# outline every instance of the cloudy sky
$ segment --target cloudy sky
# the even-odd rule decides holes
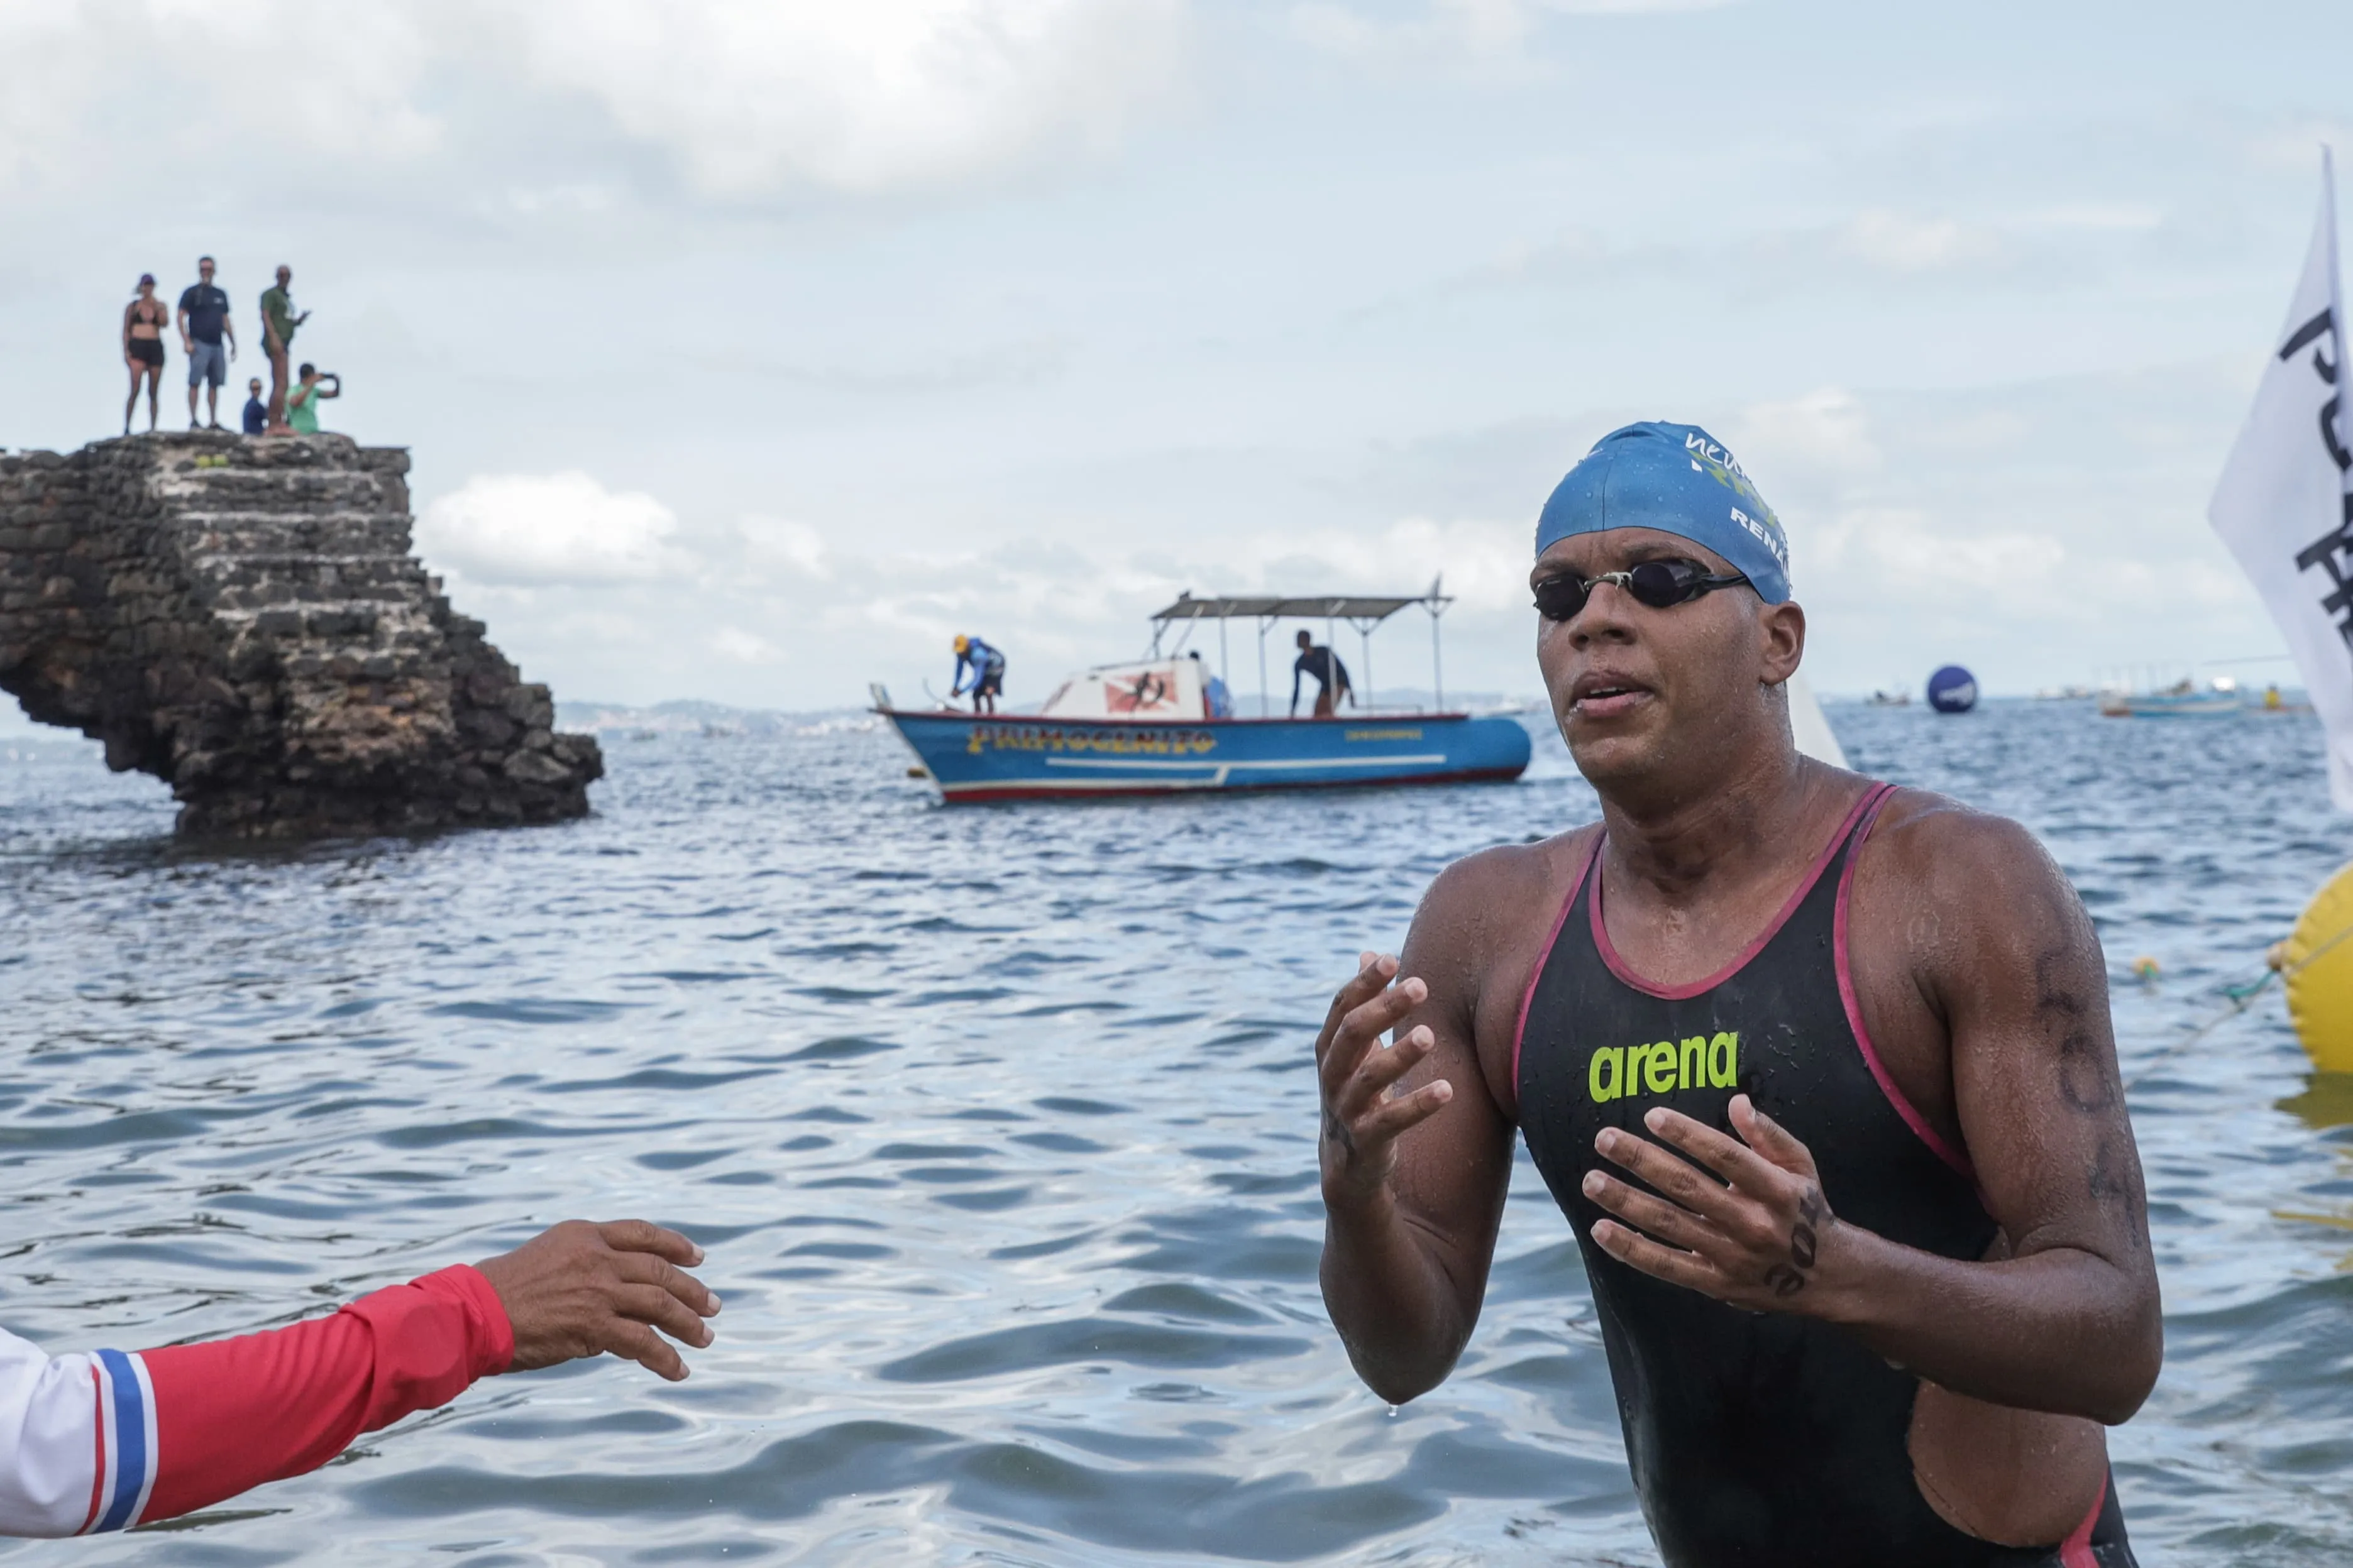
[[[1148,612],[1177,592],[1451,589],[1449,684],[1502,692],[1535,689],[1523,580],[1533,519],[1551,484],[1599,435],[1630,417],[1697,419],[1733,446],[1789,529],[1818,689],[1861,692],[1959,659],[1998,691],[2276,654],[2280,645],[2202,514],[2305,250],[2324,140],[2353,152],[2353,6],[2314,4],[1648,3],[1644,0],[19,0],[0,6],[0,446],[67,447],[117,428],[119,311],[142,268],[175,293],[213,252],[253,345],[255,297],[282,259],[311,319],[296,348],[348,380],[329,425],[414,452],[419,548],[507,651],[565,698],[817,708],[946,682],[952,633],[982,632],[1010,653],[1012,696],[1039,696],[1066,668],[1138,652]],[[1418,629],[1378,662],[1381,685],[1427,679]]]

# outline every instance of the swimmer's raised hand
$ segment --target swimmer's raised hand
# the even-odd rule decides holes
[[[1319,1161],[1326,1201],[1369,1198],[1385,1186],[1395,1166],[1397,1137],[1435,1113],[1452,1098],[1452,1085],[1440,1078],[1399,1096],[1392,1088],[1431,1053],[1436,1039],[1428,1026],[1415,1026],[1384,1050],[1379,1038],[1428,998],[1428,984],[1415,976],[1392,984],[1399,965],[1395,956],[1361,953],[1359,972],[1335,995],[1315,1046],[1322,1111]]]
[[[712,1331],[703,1321],[720,1312],[720,1300],[683,1268],[702,1262],[702,1249],[676,1232],[638,1219],[596,1224],[575,1220],[560,1223],[513,1250],[476,1265],[496,1290],[512,1325],[515,1350],[509,1371],[526,1371],[607,1352],[638,1362],[670,1382],[686,1379],[689,1370],[664,1335],[699,1349],[712,1342]]]

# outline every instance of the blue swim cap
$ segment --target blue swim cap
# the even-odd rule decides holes
[[[1731,454],[1698,426],[1642,421],[1609,433],[1563,479],[1544,507],[1536,530],[1535,552],[1539,555],[1562,538],[1620,528],[1642,527],[1671,532],[1714,552],[1749,579],[1763,601],[1778,604],[1789,598],[1787,537],[1778,520]]]

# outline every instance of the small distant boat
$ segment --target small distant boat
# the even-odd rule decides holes
[[[2098,711],[2108,717],[2152,719],[2208,719],[2234,717],[2246,710],[2235,680],[2221,677],[2202,687],[2186,679],[2158,691],[2140,693],[2109,690],[2101,694]]]
[[[1434,676],[1439,670],[1438,618],[1451,600],[1433,584],[1430,593],[1416,596],[1193,597],[1188,593],[1154,616],[1153,655],[1141,661],[1094,668],[1069,678],[1037,712],[899,710],[880,685],[872,688],[875,710],[895,726],[949,804],[1391,784],[1429,784],[1516,780],[1531,759],[1530,731],[1514,717],[1444,710],[1441,680],[1435,711],[1366,709],[1319,718],[1212,716],[1205,689],[1204,660],[1191,656],[1161,656],[1161,643],[1177,623],[1219,621],[1222,652],[1226,621],[1257,622],[1261,710],[1267,709],[1265,637],[1282,619],[1345,620],[1365,638],[1367,667],[1370,631],[1399,610],[1420,605],[1431,616]]]
[[[1867,700],[1867,705],[1876,707],[1908,707],[1912,700],[1908,690],[1882,689],[1874,690]]]

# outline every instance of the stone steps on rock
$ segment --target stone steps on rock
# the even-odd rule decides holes
[[[483,624],[453,611],[438,583],[412,554],[405,451],[360,447],[343,436],[257,441],[206,434],[100,441],[72,454],[0,454],[0,682],[38,721],[74,726],[105,742],[110,764],[167,778],[181,801],[184,834],[274,837],[552,820],[587,811],[586,785],[603,773],[594,739],[554,733],[553,699],[484,640]]]

